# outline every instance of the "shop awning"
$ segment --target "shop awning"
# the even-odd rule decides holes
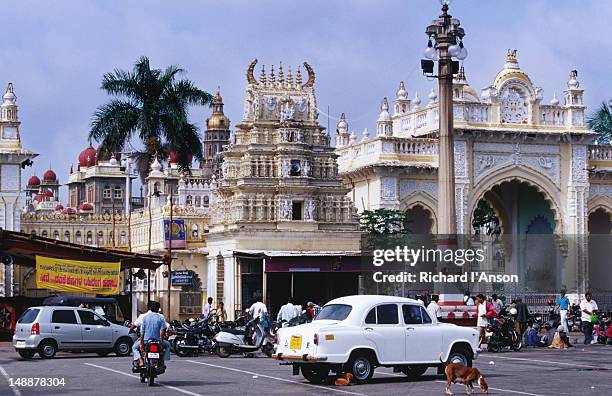
[[[318,251],[271,251],[241,250],[239,251],[234,251],[234,255],[239,258],[252,259],[264,259],[264,272],[361,272],[361,251],[330,251],[326,252]]]
[[[104,262],[121,262],[121,269],[136,268],[155,269],[169,261],[167,256],[162,256],[134,253],[125,251],[81,245],[19,232],[0,229],[0,251],[3,256],[11,256],[14,264],[35,267],[37,255],[55,258]]]

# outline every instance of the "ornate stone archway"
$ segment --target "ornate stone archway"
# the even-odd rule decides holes
[[[437,218],[436,213],[437,201],[433,198],[427,194],[418,192],[410,195],[401,200],[400,205],[400,211],[407,211],[417,206],[421,206],[422,207],[429,212],[431,223],[431,233],[434,234],[437,232]]]
[[[508,166],[500,169],[490,174],[480,181],[474,188],[469,195],[468,204],[468,224],[472,223],[475,209],[480,199],[484,198],[484,195],[495,187],[505,182],[517,181],[525,183],[534,188],[543,195],[544,200],[549,204],[550,208],[553,213],[555,222],[554,234],[559,235],[563,233],[563,214],[559,200],[559,194],[557,186],[545,176],[525,167]]]

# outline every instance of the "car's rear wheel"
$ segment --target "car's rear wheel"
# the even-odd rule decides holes
[[[403,368],[402,371],[408,378],[413,379],[417,379],[423,375],[427,370],[429,366],[423,365],[410,365],[410,366]]]
[[[57,351],[57,347],[54,342],[50,341],[46,340],[48,341],[44,341],[39,345],[38,350],[39,356],[44,359],[49,359],[54,357]]]
[[[22,358],[29,359],[33,358],[36,352],[35,350],[25,349],[20,349],[16,351],[18,352],[18,353]]]
[[[374,367],[373,360],[370,354],[363,353],[354,355],[350,360],[348,366],[348,370],[352,374],[354,379],[357,383],[361,383],[369,381],[372,377],[374,372]]]
[[[321,365],[307,364],[301,366],[301,371],[304,378],[310,382],[316,384],[320,384],[324,382],[327,378],[329,374],[330,369],[327,367]]]
[[[472,367],[472,353],[464,347],[457,347],[452,350],[450,354],[448,359],[448,363],[460,364],[467,367]]]

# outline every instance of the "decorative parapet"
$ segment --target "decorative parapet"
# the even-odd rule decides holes
[[[396,162],[405,166],[438,167],[438,146],[437,139],[419,138],[380,137],[371,140],[350,145],[336,149],[337,154],[339,154],[338,163],[340,173],[344,173],[373,164],[390,163]]]
[[[32,223],[44,222],[55,223],[69,223],[92,224],[111,224],[113,221],[112,215],[107,214],[72,215],[54,212],[50,213],[41,212],[37,213],[21,213],[21,223]],[[115,217],[115,224],[127,224],[127,218],[117,214]]]
[[[588,148],[588,153],[589,167],[595,171],[612,171],[612,145],[589,145]]]

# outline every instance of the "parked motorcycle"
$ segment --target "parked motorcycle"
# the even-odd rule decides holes
[[[153,386],[156,377],[165,372],[160,355],[162,353],[162,344],[158,341],[150,340],[144,343],[142,356],[144,361],[144,367],[136,367],[132,370],[140,373],[140,379],[141,383],[147,382],[149,386]]]
[[[209,317],[194,320],[190,325],[182,324],[175,322],[171,324],[173,335],[170,336],[169,340],[171,344],[171,349],[178,357],[186,357],[192,355],[196,355],[204,351],[212,354],[214,350],[212,339],[216,333],[214,328],[209,322]]]
[[[233,354],[244,353],[251,354],[261,349],[267,356],[271,357],[274,352],[274,345],[273,338],[262,322],[259,317],[249,321],[246,325],[244,329],[228,328],[223,329],[213,337],[215,347],[215,351],[219,357],[226,358]],[[238,320],[242,320],[240,317]]]
[[[522,339],[515,329],[515,321],[513,316],[509,314],[506,310],[502,310],[499,315],[499,317],[494,318],[490,324],[486,327],[486,334],[488,337],[487,348],[489,352],[498,352],[505,348],[510,348],[515,351],[519,351],[523,345]]]

